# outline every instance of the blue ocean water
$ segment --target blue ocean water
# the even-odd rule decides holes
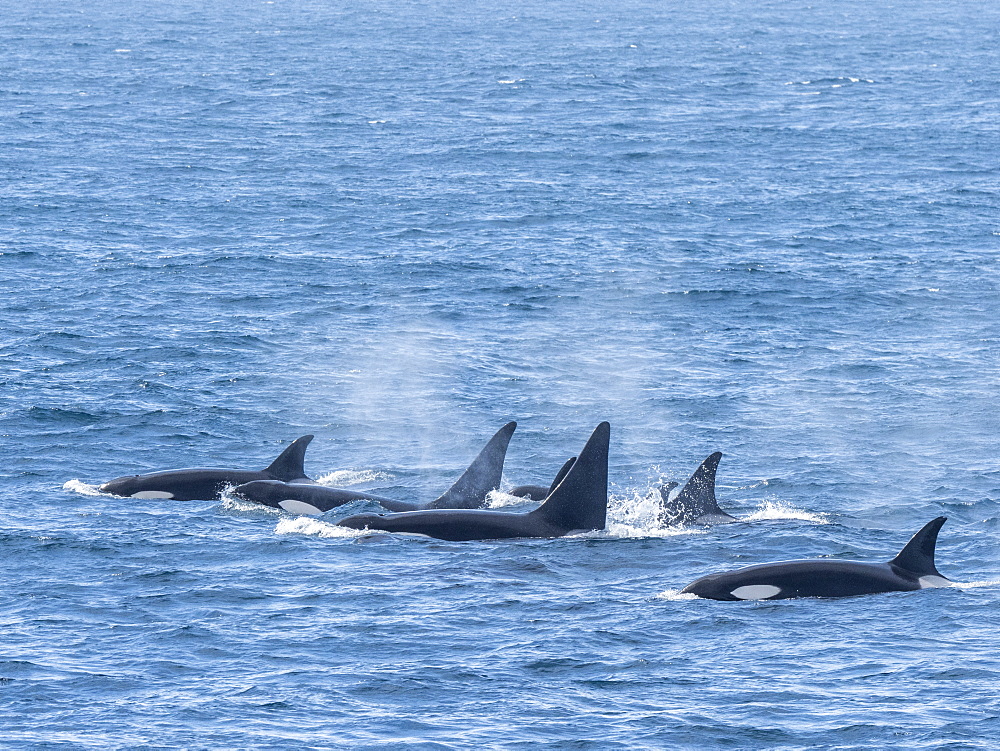
[[[996,748],[1000,743],[1000,460],[997,455],[1000,340],[1000,6],[991,2],[861,0],[568,3],[233,1],[80,4],[42,0],[0,8],[0,477],[0,745],[6,748]],[[100,495],[95,486],[116,475],[185,466],[265,467],[294,437],[314,432],[305,469],[325,483],[427,500],[448,487],[496,428],[517,419],[504,483],[547,482],[601,419],[613,424],[609,529],[562,539],[463,543],[358,534],[333,525],[343,515],[377,508],[357,503],[314,520],[235,502],[138,501]],[[958,587],[836,600],[717,603],[677,595],[695,577],[752,563],[823,556],[883,562],[934,516],[947,515],[937,565]],[[663,529],[656,524],[651,492],[662,479],[682,480],[713,450],[721,450],[720,503],[747,521],[715,529]]]

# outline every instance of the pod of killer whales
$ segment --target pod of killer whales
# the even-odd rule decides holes
[[[439,497],[428,501],[392,499],[376,495],[320,485],[304,474],[304,455],[313,435],[302,436],[287,447],[270,465],[261,471],[207,468],[178,469],[116,478],[99,486],[103,493],[140,499],[217,500],[228,490],[245,500],[297,514],[318,515],[354,501],[376,502],[390,513],[361,513],[342,518],[336,524],[358,530],[414,533],[451,541],[486,540],[533,537],[548,538],[605,529],[608,503],[608,461],[610,426],[606,421],[598,425],[578,455],[567,460],[549,485],[519,485],[509,493],[540,504],[527,514],[486,509],[489,494],[500,487],[506,453],[517,423],[511,421],[495,434],[455,483]],[[828,559],[788,561],[758,565],[701,577],[680,591],[703,598],[726,601],[771,600],[804,597],[839,597],[946,586],[951,583],[936,570],[934,556],[938,533],[947,518],[937,517],[921,528],[894,558],[882,564]],[[713,525],[738,521],[720,508],[715,497],[715,478],[722,454],[717,452],[706,458],[678,492],[675,481],[659,486],[659,522],[665,526]]]

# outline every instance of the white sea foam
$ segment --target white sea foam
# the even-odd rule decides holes
[[[952,581],[951,586],[956,588],[965,589],[980,588],[995,587],[1000,586],[1000,579],[993,579],[991,580],[984,580],[969,582]]]
[[[789,86],[817,86],[828,85],[832,88],[836,88],[844,86],[848,84],[867,83],[874,83],[874,79],[861,78],[846,76],[821,79],[816,81],[811,80],[793,81],[786,81],[784,85]]]
[[[692,593],[682,593],[680,589],[668,589],[656,595],[654,599],[672,601],[677,601],[698,599],[696,595]]]
[[[392,480],[394,476],[388,473],[374,470],[339,470],[317,477],[316,482],[321,485],[342,488],[364,483],[382,482]]]
[[[612,521],[608,521],[606,528],[607,536],[615,538],[666,538],[676,536],[700,535],[707,533],[707,528],[681,527],[661,527],[633,526]]]
[[[765,501],[756,511],[746,517],[740,517],[740,521],[783,520],[799,520],[822,524],[828,523],[827,517],[822,514],[817,514],[795,508],[778,501]]]
[[[362,536],[368,532],[339,526],[309,517],[298,517],[294,518],[283,518],[278,521],[275,530],[276,535],[287,535],[298,534],[326,538],[350,538]]]
[[[88,496],[95,496],[106,495],[100,491],[99,486],[86,483],[77,479],[72,479],[63,484],[64,490]]]

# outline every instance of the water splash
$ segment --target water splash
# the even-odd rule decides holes
[[[342,488],[360,484],[382,482],[393,480],[394,476],[388,473],[376,470],[348,470],[344,469],[331,472],[321,476],[316,479],[317,484],[333,487]]]
[[[657,600],[676,601],[693,600],[698,599],[697,595],[690,593],[682,593],[680,589],[667,589],[653,597]]]
[[[609,499],[607,531],[613,537],[669,537],[678,535],[703,534],[708,533],[709,527],[699,525],[683,526],[669,525],[663,517],[659,488],[662,478],[646,490],[632,489],[620,494],[611,494]],[[747,516],[740,516],[737,521],[748,522],[771,520],[798,520],[821,524],[828,524],[828,516],[802,510],[780,501],[768,500]],[[671,492],[671,499],[680,493],[680,487]]]
[[[109,495],[101,492],[98,485],[89,484],[77,479],[72,479],[63,484],[63,490],[76,493],[87,496],[96,496]]]
[[[606,528],[609,536],[623,538],[666,537],[694,534],[704,534],[705,530],[700,528],[689,528],[663,525],[661,514],[661,504],[658,485],[644,491],[632,490],[623,495],[609,495],[608,518]]]
[[[994,579],[990,580],[984,580],[969,582],[951,581],[951,587],[962,589],[966,589],[987,588],[1000,586],[1000,579]]]
[[[298,534],[323,538],[354,538],[370,533],[365,530],[357,530],[332,524],[307,517],[298,517],[294,518],[283,518],[279,520],[275,528],[275,535],[287,535]]]

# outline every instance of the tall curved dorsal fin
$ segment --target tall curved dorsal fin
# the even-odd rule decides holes
[[[458,480],[442,496],[428,504],[425,508],[481,508],[485,503],[488,493],[500,486],[505,458],[509,442],[518,424],[513,421],[508,423],[495,434]]]
[[[674,499],[669,500],[669,491],[665,494],[661,491],[662,504],[661,509],[664,523],[678,525],[697,523],[701,517],[718,517],[715,521],[734,520],[732,516],[720,509],[715,496],[715,485],[717,469],[722,456],[722,452],[715,452],[704,460]]]
[[[934,519],[922,527],[903,548],[897,556],[888,563],[919,576],[929,575],[942,576],[936,569],[934,560],[936,543],[939,531],[948,517],[941,516]]]
[[[306,448],[313,439],[314,435],[306,435],[297,439],[284,450],[264,471],[276,479],[284,481],[289,481],[306,477],[304,470],[304,459]]]
[[[558,486],[551,492],[542,505],[530,514],[540,516],[547,522],[567,532],[577,530],[602,530],[606,524],[607,505],[608,459],[610,436],[610,423],[602,422],[594,431],[587,443]]]

